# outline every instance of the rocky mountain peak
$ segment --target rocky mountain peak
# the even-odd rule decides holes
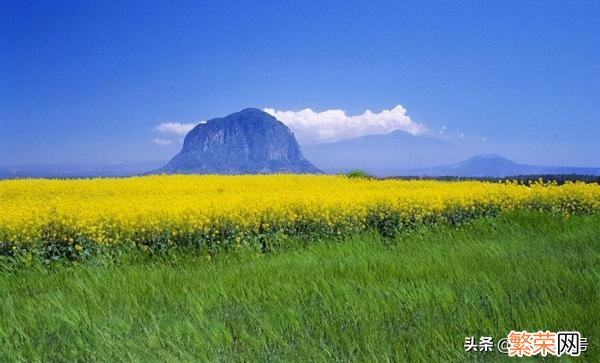
[[[272,116],[260,110],[253,108],[248,108],[222,118],[216,118],[198,125],[186,135],[182,150],[166,165],[155,173],[180,174],[248,174],[273,173],[316,173],[320,171],[304,158],[293,134],[284,124]]]

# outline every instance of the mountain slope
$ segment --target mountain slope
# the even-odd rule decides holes
[[[222,118],[213,119],[203,124],[199,124],[186,135],[181,152],[162,168],[158,169],[153,173],[180,174],[252,174],[285,172],[290,173],[316,173],[320,171],[304,158],[294,136],[286,126],[272,116],[258,109],[249,108]]]
[[[455,162],[469,156],[468,152],[462,147],[446,141],[431,137],[415,136],[405,132],[398,130],[385,135],[373,135],[314,145],[307,145],[302,147],[304,155],[308,158],[319,168],[324,171],[333,173],[344,172],[355,169],[359,169],[378,176],[397,175],[408,169],[426,166],[432,166]]]
[[[414,169],[405,173],[405,175],[436,176],[488,177],[502,177],[523,175],[562,174],[600,175],[600,168],[574,167],[563,167],[539,166],[516,163],[500,156],[496,154],[488,154],[486,155],[479,155],[455,164],[446,165],[429,168]]]

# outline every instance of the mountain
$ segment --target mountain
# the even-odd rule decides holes
[[[304,158],[293,134],[284,124],[265,112],[253,108],[249,108],[225,117],[212,119],[203,124],[199,124],[186,135],[181,152],[163,167],[151,173],[180,174],[247,174],[280,173],[319,173],[320,171]]]
[[[110,162],[67,163],[47,165],[18,165],[0,166],[0,179],[27,178],[79,178],[102,177],[121,177],[138,175],[150,169],[156,168],[164,165],[164,161],[151,161],[147,162],[126,162],[122,163]]]
[[[522,175],[566,174],[593,175],[600,175],[600,168],[574,167],[562,167],[540,166],[531,165],[516,163],[496,154],[488,154],[475,156],[459,163],[429,168],[421,168],[406,172],[405,175],[434,176],[451,176],[474,177],[502,177]]]
[[[388,134],[382,135],[370,135],[357,138],[343,140],[334,142],[303,146],[302,150],[305,156],[313,162],[315,166],[326,172],[336,173],[359,169],[378,176],[384,176],[399,175],[410,169],[422,167],[430,167],[443,164],[456,162],[469,156],[469,152],[463,147],[438,138],[423,136],[417,136],[397,130]]]

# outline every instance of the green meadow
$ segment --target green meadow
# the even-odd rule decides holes
[[[255,251],[223,253],[212,257],[178,251],[165,256],[125,255],[119,263],[104,264],[100,261],[21,268],[4,260],[0,274],[0,362],[21,361],[297,361],[470,361],[508,359],[501,353],[464,352],[465,336],[493,336],[496,341],[514,330],[576,330],[589,340],[589,348],[579,359],[586,361],[600,361],[600,215],[560,217],[529,212],[475,220],[457,228],[447,227],[420,228],[386,240],[373,232],[342,240],[308,241],[261,255]]]

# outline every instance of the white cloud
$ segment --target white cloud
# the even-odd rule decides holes
[[[172,144],[173,143],[172,140],[160,138],[156,138],[152,140],[153,143],[157,145],[163,146],[167,146]]]
[[[166,146],[170,145],[174,143],[182,143],[186,134],[190,132],[196,125],[207,122],[205,121],[202,121],[194,123],[186,123],[172,122],[162,123],[154,127],[153,130],[165,136],[161,138],[156,138],[151,141],[155,144],[162,146]]]
[[[350,116],[344,110],[336,109],[318,112],[308,108],[298,111],[282,111],[269,108],[263,110],[284,123],[293,131],[300,144],[307,144],[332,141],[372,134],[385,134],[395,130],[401,130],[417,136],[424,133],[428,130],[424,125],[414,122],[406,113],[406,109],[399,105],[390,110],[384,110],[378,113],[374,113],[367,109],[363,114]]]
[[[171,122],[166,123],[162,123],[155,127],[154,130],[162,134],[167,135],[176,135],[183,136],[193,129],[197,124],[202,122],[194,123],[187,123]]]

